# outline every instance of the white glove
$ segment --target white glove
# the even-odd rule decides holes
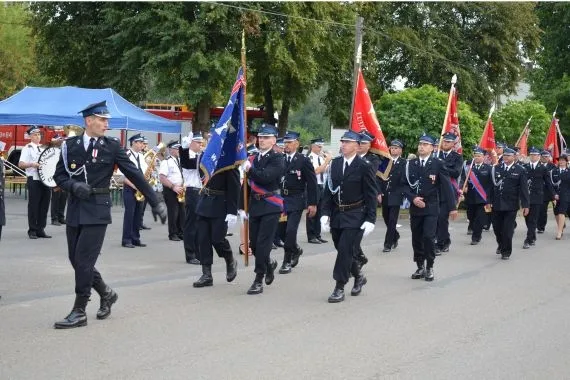
[[[183,137],[181,143],[181,147],[184,149],[188,149],[191,141],[191,137]]]
[[[228,229],[234,227],[237,221],[237,216],[232,214],[228,214],[227,216],[226,214],[225,222],[227,222]]]
[[[240,166],[240,168],[243,170],[241,171],[247,172],[251,167],[251,163],[246,159]]]
[[[242,221],[244,221],[248,219],[247,213],[243,210],[238,210],[238,213]]]
[[[371,233],[374,230],[375,226],[373,223],[368,222],[364,222],[361,226],[360,229],[364,230],[364,232],[363,236],[365,237]]]
[[[188,134],[188,139],[190,142],[193,138],[193,133],[191,129]]]
[[[330,232],[329,217],[330,216],[321,216],[320,220],[321,228],[321,232],[326,233]]]

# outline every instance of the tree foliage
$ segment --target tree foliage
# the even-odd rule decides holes
[[[529,76],[534,97],[545,105],[550,113],[557,109],[557,115],[560,119],[560,126],[563,132],[570,133],[570,121],[568,117],[570,113],[570,68],[568,64],[570,60],[570,35],[567,28],[570,23],[570,4],[566,2],[558,3],[541,2],[537,6],[536,12],[543,32],[541,38],[541,47],[537,59],[537,65],[531,72]]]
[[[548,113],[544,105],[536,101],[528,100],[522,101],[510,101],[493,115],[493,122],[495,129],[495,136],[496,140],[501,141],[513,146],[519,138],[529,118],[532,117],[529,127],[531,131],[529,135],[528,146],[534,146],[542,149],[544,143],[545,137],[550,125],[552,115]]]
[[[408,89],[395,93],[386,93],[376,102],[375,107],[384,135],[388,141],[398,139],[404,142],[406,153],[416,153],[419,135],[420,137],[424,132],[436,137],[440,135],[447,106],[448,94],[440,91],[435,86],[425,85],[419,88]],[[460,99],[458,105],[458,113],[464,154],[471,154],[473,146],[479,143],[483,130],[484,122],[476,113],[472,111],[470,106]]]

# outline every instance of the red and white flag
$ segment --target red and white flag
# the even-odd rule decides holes
[[[455,143],[454,150],[460,154],[462,154],[462,148],[461,135],[459,125],[458,112],[457,108],[458,96],[457,90],[454,85],[450,92],[450,109],[448,115],[447,120],[445,120],[444,129],[443,133],[451,132],[457,136]]]
[[[532,118],[532,115],[527,122],[520,137],[519,138],[514,146],[519,148],[519,154],[522,156],[528,156],[528,139],[530,131],[529,125]]]
[[[496,150],[496,145],[494,128],[492,122],[491,118],[489,117],[485,126],[479,145],[481,148],[486,150],[489,152]]]
[[[359,70],[358,75],[354,101],[351,129],[358,133],[365,130],[375,137],[371,144],[370,151],[386,158],[390,158],[389,149],[378,120],[365,82],[361,70]]]
[[[545,139],[544,149],[550,152],[552,156],[554,163],[557,163],[560,152],[558,142],[558,120],[555,116],[555,112],[553,115],[550,127]]]

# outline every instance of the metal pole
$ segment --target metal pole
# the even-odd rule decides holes
[[[243,87],[243,103],[244,124],[242,130],[243,138],[243,142],[246,143],[247,118],[246,99],[246,86],[247,82],[246,69],[246,59],[245,36],[245,32],[243,29],[242,32],[241,62],[244,80]],[[249,263],[249,219],[243,221],[243,228],[242,241],[244,248],[244,265],[247,267]],[[248,212],[248,198],[247,177],[247,173],[244,173],[243,192],[244,206],[244,210],[247,215]],[[246,160],[248,159],[246,155]]]
[[[357,16],[356,30],[355,45],[354,64],[353,79],[352,96],[350,112],[349,117],[349,130],[353,129],[352,128],[352,117],[354,110],[354,106],[358,76],[361,67],[362,51],[362,37],[363,21],[363,17]]]

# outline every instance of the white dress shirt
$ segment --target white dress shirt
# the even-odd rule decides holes
[[[173,185],[182,186],[184,185],[181,169],[179,165],[179,158],[171,156],[167,159],[162,161],[160,165],[159,174],[165,176]]]
[[[40,145],[30,142],[22,150],[21,155],[19,161],[26,163],[37,163],[41,154],[43,150]],[[31,177],[35,180],[39,180],[39,176],[37,168],[33,167],[29,167],[25,169],[26,176]]]
[[[202,182],[200,178],[199,168],[195,169],[187,169],[183,168],[182,171],[184,182],[185,187],[202,188]],[[190,159],[195,159],[199,154],[189,149],[189,155]]]
[[[322,157],[312,152],[308,155],[308,157],[312,164],[315,169],[321,166],[325,161]],[[324,173],[316,174],[317,179],[317,183],[320,185],[324,185],[326,178],[326,174],[323,172]]]

